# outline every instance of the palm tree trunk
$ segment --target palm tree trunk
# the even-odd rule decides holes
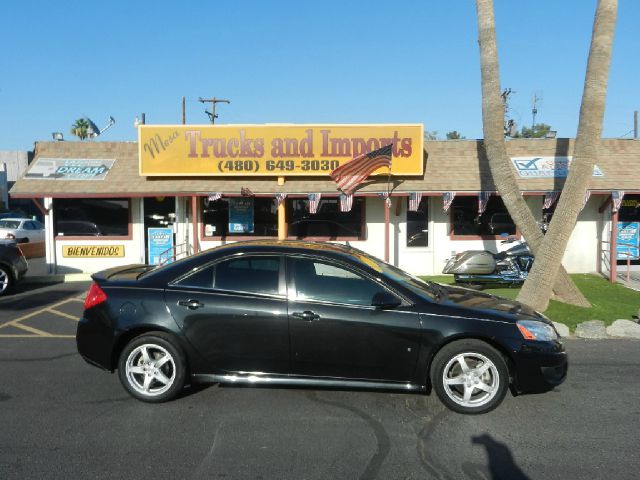
[[[484,145],[493,180],[510,215],[526,239],[533,253],[537,257],[544,237],[533,214],[521,194],[517,184],[517,178],[507,154],[504,137],[504,108],[501,96],[493,0],[476,0],[481,64]],[[557,299],[578,306],[591,306],[572,281],[563,268],[553,288]]]
[[[546,309],[556,277],[570,237],[582,208],[585,194],[591,180],[600,142],[605,105],[609,68],[617,14],[617,0],[599,0],[595,17],[577,133],[572,164],[560,198],[547,233],[542,244],[543,255],[536,257],[532,270],[518,297],[519,301],[539,310]]]

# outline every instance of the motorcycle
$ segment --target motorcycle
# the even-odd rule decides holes
[[[519,240],[514,237],[509,237],[501,242],[500,252],[494,253],[489,251],[471,250],[463,252],[447,260],[443,273],[454,275],[455,283],[479,289],[488,284],[513,286],[520,286],[526,279],[533,263],[534,257],[527,244],[524,240]]]

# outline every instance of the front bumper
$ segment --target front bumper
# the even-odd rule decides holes
[[[514,383],[517,391],[521,393],[538,393],[550,390],[564,382],[568,371],[568,356],[561,341],[542,342],[538,341],[522,341],[512,352]]]

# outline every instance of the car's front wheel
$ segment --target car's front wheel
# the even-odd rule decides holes
[[[9,270],[5,267],[0,265],[0,296],[4,295],[10,291],[13,285],[13,278]]]
[[[119,378],[124,387],[133,397],[146,402],[163,402],[175,398],[184,386],[186,374],[186,362],[182,351],[168,335],[157,332],[137,336],[127,344],[121,353],[118,365]]]
[[[489,412],[498,406],[505,397],[509,384],[509,373],[505,362],[501,354],[489,344],[478,340],[471,339],[452,342],[441,349],[434,358],[431,370],[431,377],[432,385],[441,401],[450,409],[457,412],[467,414],[479,414]]]

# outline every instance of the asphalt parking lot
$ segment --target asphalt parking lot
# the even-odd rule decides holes
[[[0,301],[0,479],[51,478],[111,478],[330,479],[556,479],[579,478],[636,479],[640,470],[640,341],[566,341],[571,363],[569,378],[559,389],[543,395],[508,397],[499,409],[483,416],[462,416],[444,409],[435,396],[375,391],[229,387],[213,386],[187,390],[179,400],[159,405],[144,404],[127,396],[115,376],[88,365],[77,355],[73,336],[87,284],[65,284],[22,292]]]

